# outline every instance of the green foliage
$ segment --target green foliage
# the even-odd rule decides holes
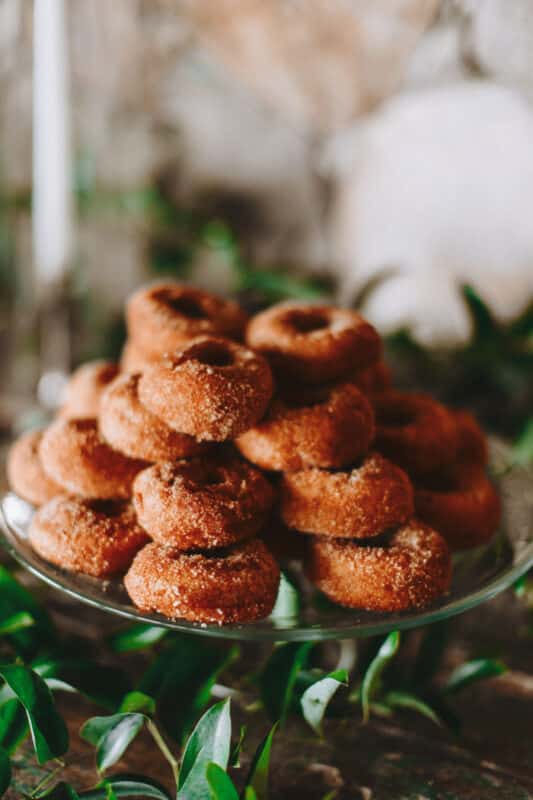
[[[168,634],[168,630],[160,626],[151,625],[142,623],[133,625],[114,634],[109,640],[111,648],[118,653],[128,652],[142,650],[153,646],[159,642]]]
[[[275,723],[267,735],[258,747],[252,761],[246,782],[246,786],[252,789],[257,800],[268,800],[268,780],[273,739],[277,729],[277,723]]]
[[[496,659],[481,658],[466,662],[458,666],[451,674],[446,684],[446,691],[449,693],[454,693],[459,691],[476,682],[490,678],[497,677],[506,672],[506,667],[504,663]]]
[[[103,717],[94,717],[88,720],[82,727],[80,731],[81,737],[96,747],[96,760],[98,771],[103,772],[116,763],[122,756],[128,747],[138,734],[144,725],[146,718],[144,714],[136,713],[119,713],[114,715]]]
[[[231,732],[230,703],[228,698],[212,706],[203,716],[194,729],[186,744],[179,773],[178,792],[178,800],[203,800],[210,795],[206,775],[207,766],[213,762],[225,770],[229,764]]]
[[[368,667],[361,685],[360,698],[363,715],[363,721],[367,722],[370,715],[370,707],[372,699],[379,691],[382,673],[397,653],[400,641],[400,636],[399,632],[393,632],[386,637],[378,652]]]
[[[206,779],[209,787],[211,800],[239,800],[239,795],[229,775],[217,763],[211,762],[207,765],[206,774]]]
[[[292,700],[297,677],[301,669],[306,665],[310,651],[314,643],[304,642],[306,643],[289,643],[281,645],[274,649],[261,674],[259,680],[262,701],[270,717],[274,721],[279,720],[283,725]]]
[[[318,735],[322,735],[322,722],[328,706],[333,697],[341,686],[348,686],[348,673],[344,670],[337,670],[318,680],[306,689],[301,698],[300,702],[304,718]]]

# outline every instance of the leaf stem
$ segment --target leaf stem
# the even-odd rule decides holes
[[[58,765],[50,772],[45,775],[34,788],[31,793],[31,797],[34,798],[45,788],[52,782],[59,772],[60,772],[64,769],[65,765],[64,761],[59,761]]]
[[[155,742],[159,748],[163,755],[170,765],[177,788],[178,784],[179,770],[179,763],[173,755],[156,725],[153,720],[149,719],[147,721],[147,727]]]

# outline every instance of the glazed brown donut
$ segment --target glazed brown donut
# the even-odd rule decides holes
[[[340,468],[352,463],[366,453],[374,435],[374,416],[371,406],[363,394],[353,384],[339,384],[331,386],[308,387],[275,399],[263,420],[236,439],[236,446],[247,459],[267,470],[288,471],[301,470],[311,467]]]
[[[95,419],[58,419],[44,432],[39,450],[43,466],[47,474],[66,491],[87,498],[114,499],[130,497],[134,478],[139,471],[146,467],[146,462],[129,458],[123,454],[111,448],[100,436]]]
[[[377,536],[406,522],[413,514],[413,490],[407,475],[398,467],[376,453],[371,453],[359,466],[347,472],[332,472],[316,469],[287,473],[283,476],[281,484],[281,512],[283,520],[289,527],[305,533],[328,535],[332,537],[365,539]]]
[[[104,439],[115,449],[130,457],[152,462],[187,458],[202,452],[206,446],[199,443],[192,437],[174,431],[142,405],[138,396],[139,373],[135,374],[123,374],[114,380],[103,394],[100,405],[99,428]]]
[[[170,282],[161,282],[150,286],[142,287],[133,294],[126,305],[126,318],[129,336],[142,351],[150,356],[161,355],[174,350],[200,335],[213,335],[241,339],[247,317],[241,307],[236,303],[186,285]]]
[[[120,369],[124,372],[142,372],[155,362],[160,360],[161,356],[156,356],[145,353],[134,341],[127,340],[123,347],[120,359]]]
[[[40,429],[23,434],[17,439],[11,447],[7,459],[7,476],[10,487],[20,497],[35,506],[39,506],[47,502],[55,496],[64,492],[62,488],[46,474],[42,465],[39,453],[39,448],[43,433]]]
[[[138,550],[148,542],[148,536],[137,523],[132,507],[123,501],[91,500],[63,496],[55,498],[45,505],[35,514],[30,525],[29,540],[33,548],[42,558],[64,569],[98,577],[104,577],[125,572]]]
[[[355,311],[327,306],[290,302],[285,302],[274,306],[256,315],[248,325],[246,333],[247,344],[267,357],[276,373],[307,383],[322,383],[339,379],[356,370],[365,368],[378,360],[381,350],[381,342],[376,330]]]
[[[464,464],[486,466],[488,461],[488,448],[486,436],[480,427],[477,421],[472,414],[465,410],[458,410],[453,413],[458,429],[459,442],[457,456],[457,463]]]
[[[375,445],[376,449],[414,475],[422,475],[435,472],[452,463],[456,457],[459,443],[457,425],[452,413],[428,395],[390,390],[374,397],[374,407],[376,418],[376,434]]]
[[[114,362],[102,360],[95,360],[84,364],[74,371],[65,389],[63,404],[59,411],[60,416],[67,418],[94,418],[98,416],[101,396],[104,390],[118,374],[118,365]]]
[[[496,490],[486,475],[483,467],[468,465],[456,465],[454,477],[448,476],[440,481],[432,481],[430,485],[415,486],[415,506],[417,515],[425,522],[438,530],[444,537],[453,550],[465,549],[483,544],[491,538],[499,525],[501,514],[501,502]]]
[[[264,358],[245,347],[229,340],[213,337],[199,337],[171,356],[167,357],[144,372],[139,383],[139,398],[146,407],[174,429],[192,436],[201,441],[221,441],[234,438],[256,423],[264,414],[272,394],[273,384],[271,371]]]
[[[261,528],[274,499],[272,487],[259,471],[238,458],[205,457],[176,462],[161,462],[141,472],[136,478],[133,489],[134,505],[140,523],[157,543],[183,550],[222,548],[252,536]]]
[[[335,539],[328,537],[315,537],[310,540],[307,555],[306,573],[311,581],[329,598],[340,605],[373,611],[394,612],[426,606],[448,590],[451,577],[451,560],[449,550],[443,538],[435,531],[415,519],[398,529],[385,543],[377,545],[361,545],[354,541]]]
[[[385,391],[392,387],[392,372],[389,366],[382,360],[362,370],[357,371],[347,379],[352,381],[365,395],[372,397]]]
[[[274,605],[278,589],[280,574],[278,565],[266,546],[259,539],[252,539],[225,550],[220,550],[203,553],[185,553],[153,543],[146,546],[136,556],[125,578],[126,588],[134,604],[144,612],[157,612],[174,619],[181,618],[202,623],[226,624],[247,622],[263,618],[269,615]]]

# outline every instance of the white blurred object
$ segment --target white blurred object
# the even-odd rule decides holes
[[[460,287],[471,284],[501,322],[509,321],[524,311],[533,298],[533,113],[518,92],[486,83],[471,82],[435,89],[407,93],[390,100],[378,113],[332,139],[324,162],[337,178],[332,225],[332,249],[340,280],[341,299],[349,303],[366,287],[376,282],[374,290],[370,290],[363,310],[384,331],[407,327],[422,345],[449,346],[465,343],[472,330]]]

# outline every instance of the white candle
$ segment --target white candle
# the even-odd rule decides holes
[[[56,282],[65,274],[71,257],[72,237],[72,221],[70,127],[68,100],[68,65],[64,0],[34,0],[33,133],[33,236],[34,260],[38,285],[44,287]]]

